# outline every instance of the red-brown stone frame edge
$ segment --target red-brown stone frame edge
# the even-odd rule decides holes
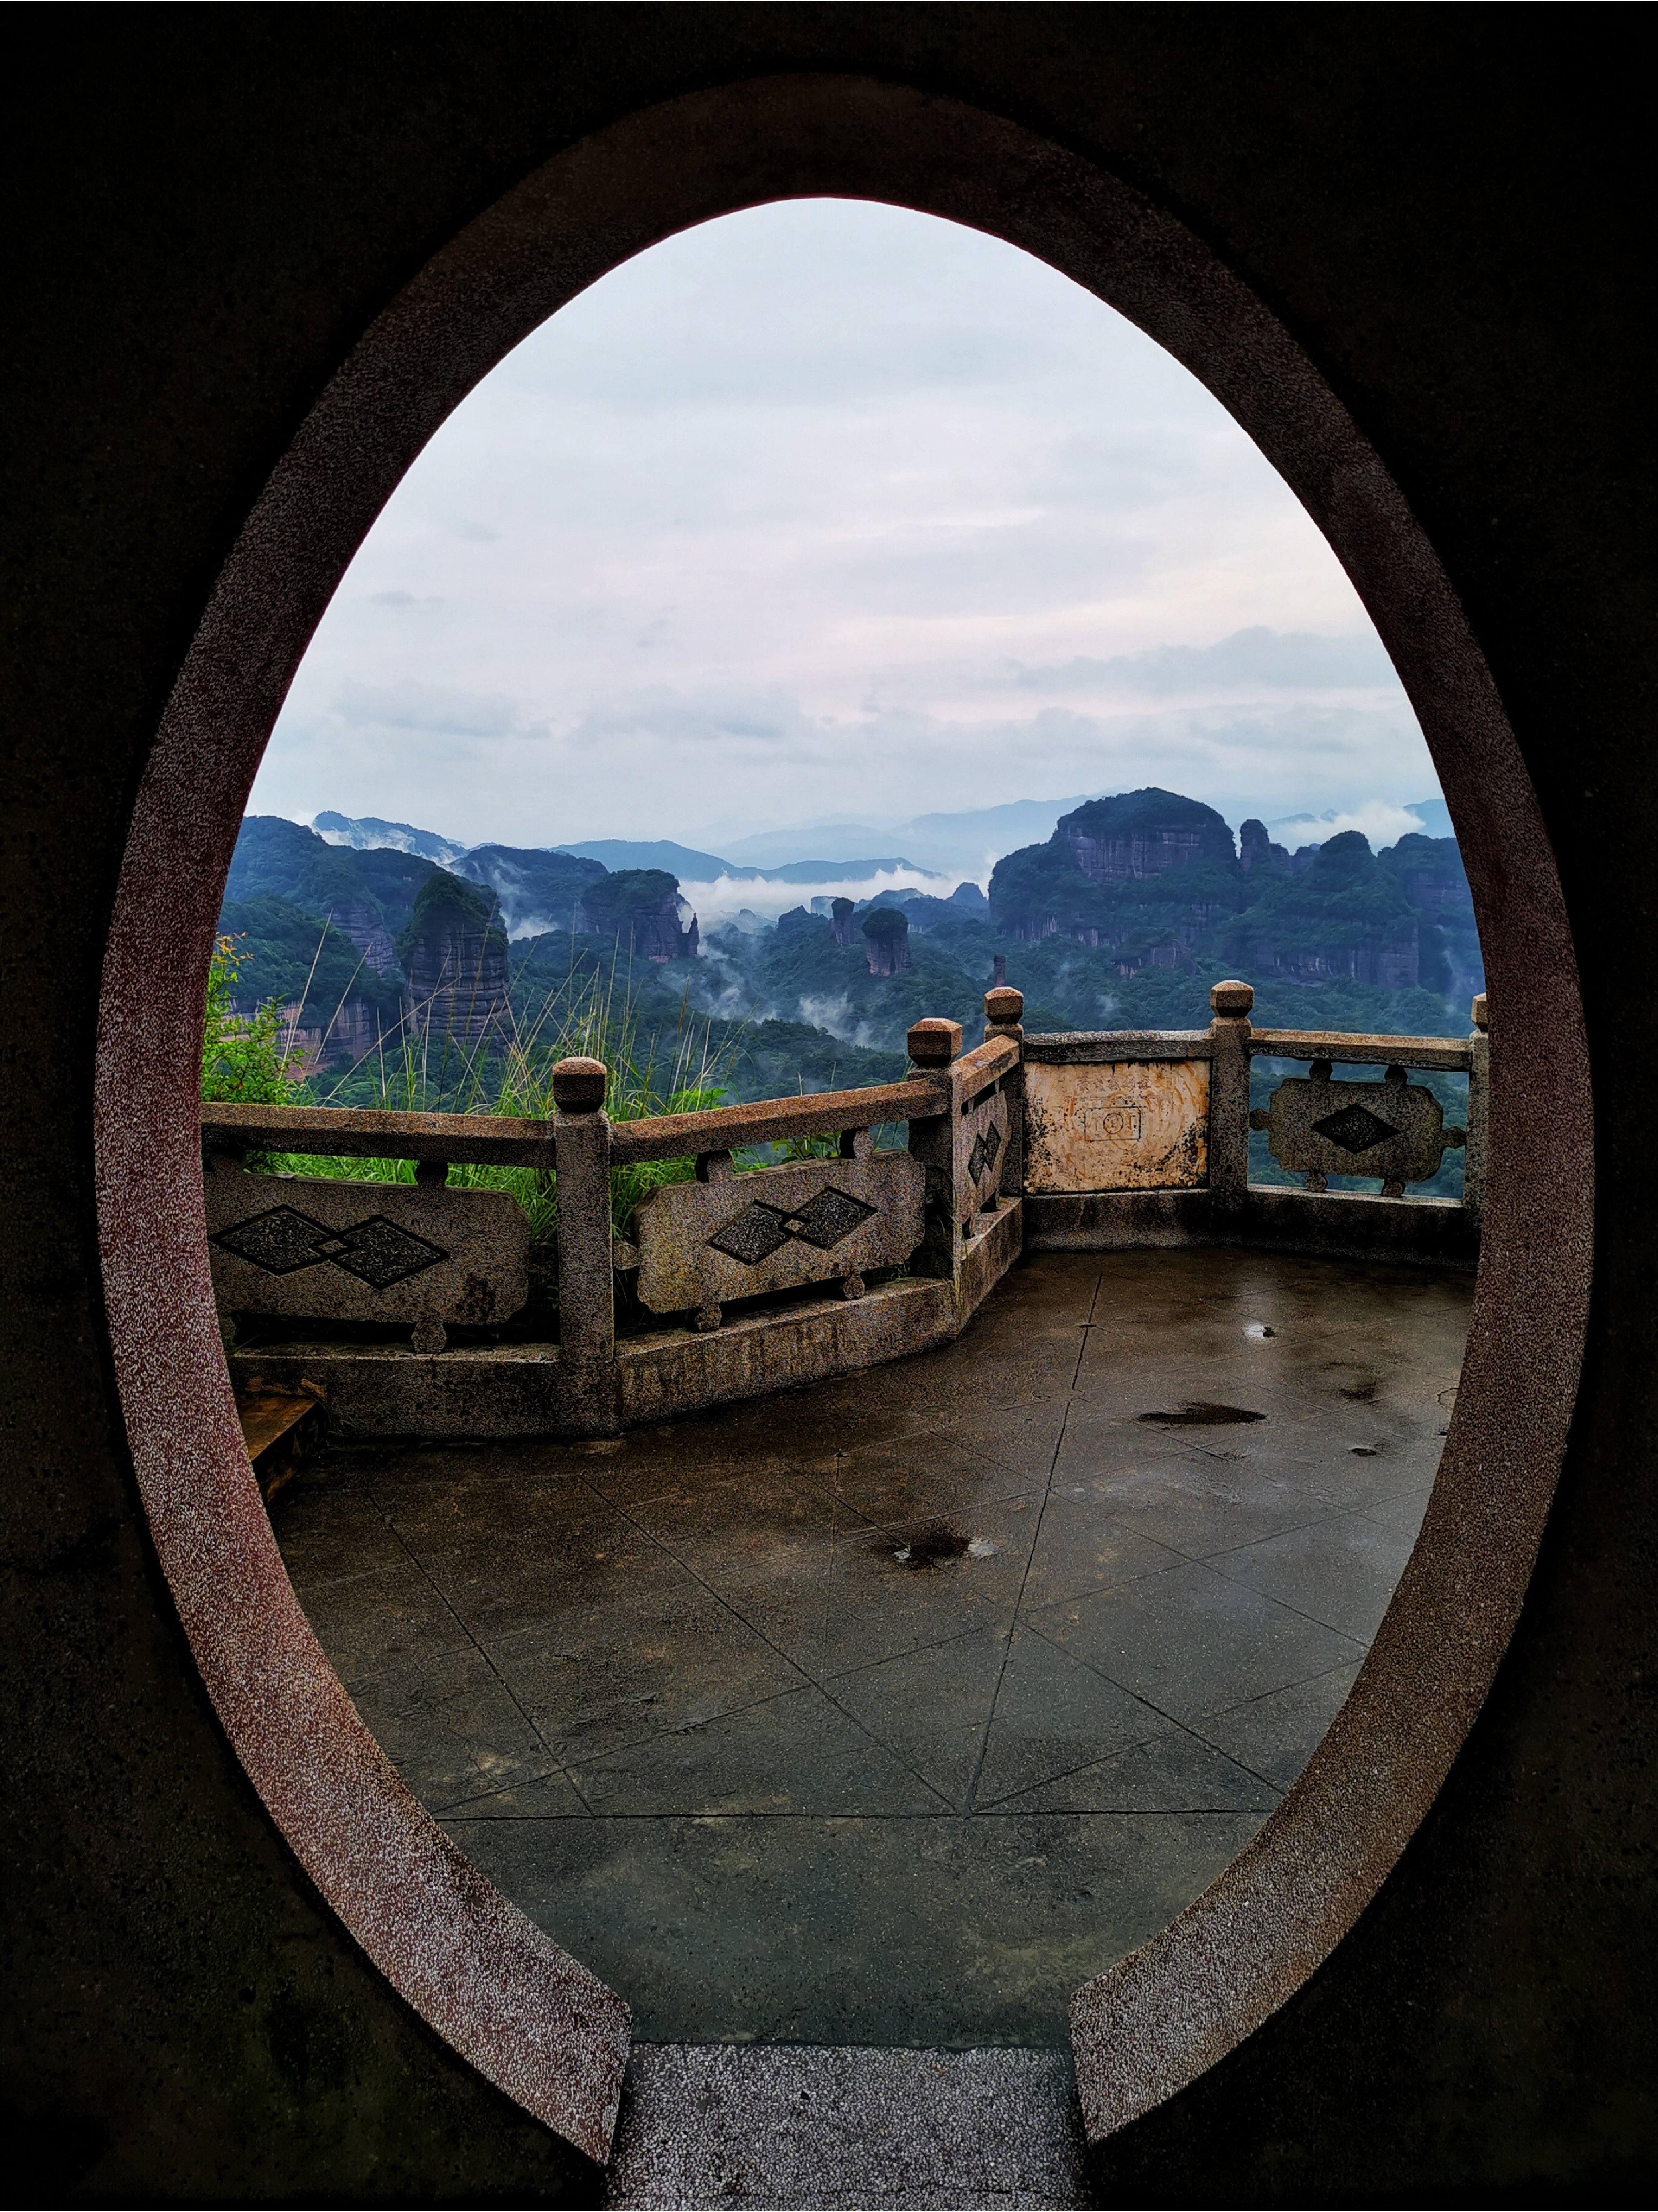
[[[1553,858],[1519,749],[1452,586],[1401,495],[1316,368],[1251,289],[1192,230],[1096,163],[1004,118],[897,84],[823,75],[755,80],[696,92],[631,116],[558,153],[455,238],[364,332],[277,463],[217,582],[174,689],[137,797],[107,944],[97,1083],[98,1198],[112,1352],[140,1491],[185,1629],[230,1740],[278,1825],[339,1917],[404,1996],[489,2078],[596,2158],[607,2148],[629,2034],[625,2007],[497,1895],[419,1808],[361,1725],[296,1605],[247,1468],[215,1322],[203,1235],[195,1093],[201,1004],[220,891],[258,758],[313,627],[374,518],[432,431],[512,345],[605,270],[679,228],[765,200],[833,194],[902,204],[996,234],[1048,261],[1127,314],[1199,376],[1260,444],[1324,530],[1375,619],[1422,722],[1463,848],[1496,1006],[1486,1230],[1463,1379],[1424,1531],[1351,1696],[1299,1782],[1250,1846],[1166,1932],[1076,1994],[1072,2025],[1084,2117],[1096,2141],[1193,2080],[1314,1975],[1380,1887],[1431,1803],[1485,1697],[1519,1614],[1574,1409],[1590,1276],[1594,1165],[1588,1066],[1575,959]]]

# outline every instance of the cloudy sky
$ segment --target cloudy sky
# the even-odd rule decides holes
[[[404,820],[473,843],[669,837],[720,852],[754,833],[847,820],[865,823],[1156,782],[1210,801],[1230,819],[1333,814],[1387,840],[1411,825],[1398,810],[1438,791],[1416,722],[1353,590],[1318,532],[1259,452],[1199,384],[1114,311],[1016,248],[934,219],[883,206],[823,200],[766,207],[689,231],[610,275],[526,340],[463,404],[417,461],[354,562],[302,666],[261,770],[252,810],[307,819],[325,807]]]

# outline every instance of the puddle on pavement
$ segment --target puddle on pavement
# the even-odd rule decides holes
[[[1187,1401],[1177,1410],[1154,1410],[1141,1413],[1138,1418],[1141,1422],[1167,1426],[1213,1426],[1256,1423],[1266,1419],[1266,1415],[1257,1411],[1205,1401]]]

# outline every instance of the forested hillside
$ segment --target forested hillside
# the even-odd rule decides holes
[[[245,822],[228,881],[221,929],[240,940],[238,1006],[276,1000],[324,1094],[373,1103],[390,1053],[428,1103],[437,1103],[491,1055],[559,1034],[573,1005],[604,1000],[642,1065],[708,1067],[730,1096],[754,1097],[889,1079],[902,1070],[905,1030],[921,1016],[947,1015],[975,1037],[999,954],[1035,1030],[1199,1028],[1207,1022],[1210,983],[1236,975],[1254,985],[1258,1024],[1352,1030],[1460,1033],[1483,977],[1469,893],[1454,841],[1410,835],[1377,854],[1354,831],[1290,853],[1251,819],[1237,841],[1216,811],[1180,794],[1150,789],[1087,802],[1060,819],[1051,837],[997,862],[987,896],[970,881],[948,895],[891,889],[867,899],[817,897],[771,921],[748,912],[702,930],[671,871],[635,866],[610,870],[594,855],[483,845],[440,865],[408,844],[455,854],[448,841],[396,823],[401,846],[361,848],[275,817]],[[813,862],[792,879],[819,884],[834,862]]]

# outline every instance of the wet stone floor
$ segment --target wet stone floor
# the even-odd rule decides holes
[[[643,2040],[1060,2046],[1069,1992],[1168,1923],[1244,1845],[1299,1771],[1346,1694],[1413,1543],[1440,1454],[1467,1333],[1471,1279],[1235,1251],[1034,1255],[1012,1273],[956,1346],[853,1377],[594,1443],[337,1448],[274,1507],[276,1532],[300,1597],[361,1714],[415,1792],[507,1895],[627,1997]]]

